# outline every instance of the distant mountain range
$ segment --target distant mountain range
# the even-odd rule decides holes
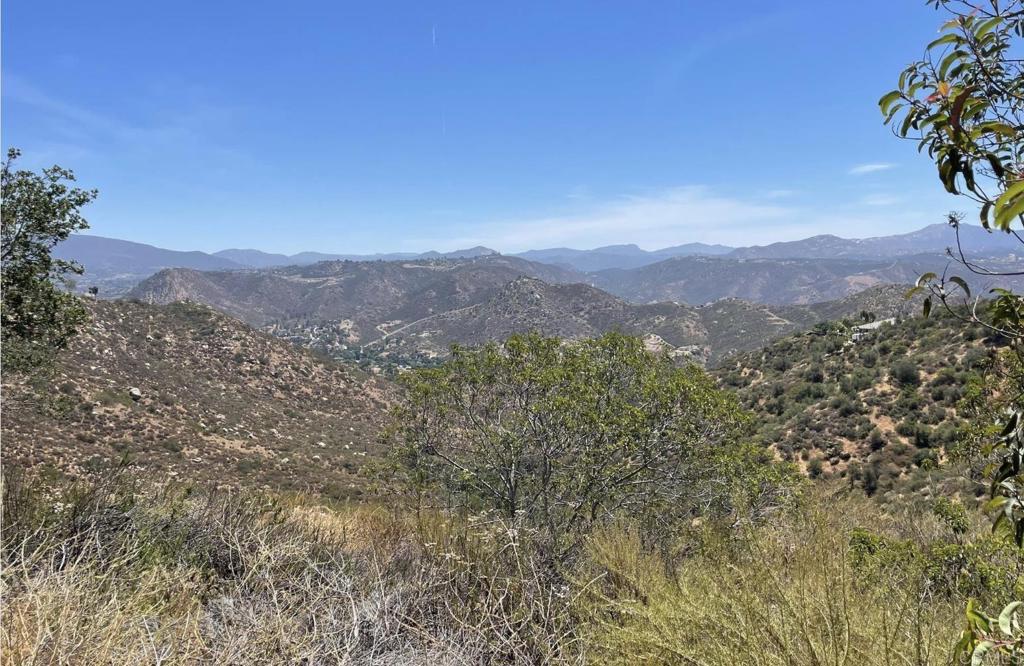
[[[446,253],[432,251],[421,253],[396,253],[361,255],[357,254],[331,254],[315,252],[304,252],[292,255],[266,253],[258,250],[248,249],[229,249],[216,252],[212,255],[232,261],[242,268],[267,268],[294,265],[306,265],[324,261],[348,260],[353,261],[392,261],[414,259],[453,258],[469,258],[499,254],[494,250],[480,246]]]
[[[591,278],[594,285],[629,301],[641,303],[664,301],[675,301],[699,305],[723,298],[737,298],[769,304],[801,304],[837,299],[878,284],[913,283],[920,274],[946,264],[941,255],[916,255],[908,258],[872,260],[840,258],[822,259],[738,259],[730,257],[679,257],[630,270],[612,269],[593,274]]]
[[[58,248],[59,255],[81,261],[86,266],[85,284],[99,284],[105,296],[122,294],[151,304],[191,301],[206,304],[273,334],[339,358],[394,366],[411,365],[444,356],[452,343],[474,345],[503,339],[515,332],[537,331],[570,339],[618,330],[643,337],[649,346],[712,365],[731,353],[756,348],[777,337],[808,328],[820,321],[858,315],[863,309],[881,316],[908,311],[905,290],[924,271],[939,270],[950,260],[941,253],[955,240],[949,227],[934,225],[910,234],[858,240],[824,236],[760,247],[738,248],[691,244],[648,252],[634,245],[611,246],[584,251],[560,248],[503,256],[483,246],[450,253],[358,255],[297,254],[275,255],[252,250],[226,250],[213,254],[174,251],[100,237],[74,236]],[[1016,245],[976,227],[964,226],[961,236],[966,250],[993,269],[1021,268]],[[986,278],[964,275],[979,294],[987,287]],[[1020,289],[1024,280],[1015,277],[1002,282]]]
[[[581,274],[570,269],[498,255],[461,259],[419,259],[366,262],[337,261],[256,271],[199,271],[188,269],[166,269],[140,283],[128,296],[149,303],[163,304],[186,300],[207,304],[274,334],[339,357],[352,358],[353,351],[399,362],[443,356],[452,343],[474,344],[501,340],[515,332],[537,331],[573,339],[616,329],[646,338],[650,345],[703,362],[714,361],[731,352],[754,348],[775,337],[808,327],[823,319],[854,315],[865,309],[886,314],[909,306],[903,298],[906,287],[847,284],[846,290],[836,290],[844,300],[810,305],[758,304],[733,297],[700,308],[666,299],[656,303],[630,302],[580,280]],[[674,259],[634,271],[687,261],[724,262],[738,266],[763,262],[694,257]],[[783,272],[776,279],[795,279]]]
[[[700,243],[691,243],[647,252],[634,244],[606,246],[589,250],[579,250],[567,248],[555,248],[522,252],[514,255],[532,261],[560,265],[584,272],[594,272],[609,269],[627,269],[640,267],[674,257],[699,255],[708,256],[716,256],[730,253],[735,249],[722,245],[711,245]]]
[[[947,225],[936,224],[911,233],[864,239],[845,239],[834,236],[816,236],[802,240],[740,248],[691,242],[650,252],[635,245],[615,245],[586,250],[559,248],[533,250],[511,255],[532,262],[558,266],[578,273],[578,281],[591,282],[629,299],[654,300],[662,298],[703,303],[707,294],[682,296],[666,291],[653,298],[637,294],[634,287],[616,287],[609,283],[618,280],[614,271],[631,271],[673,260],[707,257],[734,260],[760,259],[781,260],[833,259],[874,261],[940,254],[955,242],[953,231]],[[309,265],[322,261],[391,261],[474,258],[499,254],[492,249],[480,246],[452,252],[398,253],[364,255],[306,252],[290,255],[268,253],[251,249],[227,249],[212,254],[169,250],[140,243],[76,233],[54,250],[57,257],[78,260],[85,268],[85,274],[78,280],[80,288],[97,285],[104,297],[121,296],[142,280],[165,268],[188,268],[198,270],[254,270]],[[1001,258],[1005,262],[1019,261],[1020,244],[1005,234],[988,232],[978,226],[962,225],[961,234],[965,250],[973,257]],[[724,291],[721,295],[757,296]]]
[[[198,270],[230,270],[244,268],[230,259],[197,251],[174,251],[140,243],[84,234],[74,234],[54,248],[53,253],[57,258],[78,261],[85,269],[85,274],[77,279],[80,287],[95,286],[100,288],[101,296],[113,297],[123,295],[141,280],[165,268],[183,267]]]
[[[179,251],[160,248],[146,244],[85,234],[74,234],[54,249],[54,256],[77,261],[85,268],[85,274],[78,279],[79,287],[98,286],[103,297],[115,297],[123,295],[142,280],[166,268],[185,268],[203,271],[218,270],[248,270],[312,264],[323,261],[391,261],[411,259],[450,258],[468,258],[498,254],[493,249],[478,247],[446,253],[435,252],[378,254],[366,255],[307,252],[291,255],[265,253],[257,250],[229,249],[210,254],[198,251]]]
[[[947,247],[955,246],[956,240],[954,230],[948,224],[933,224],[913,232],[888,236],[859,239],[846,239],[831,235],[820,235],[801,240],[735,249],[727,254],[729,258],[746,259],[845,258],[875,259],[882,258],[894,258],[921,254],[944,253]],[[991,233],[979,226],[965,224],[960,226],[960,239],[966,254],[977,257],[1004,257],[1015,253],[1019,256],[1023,247],[1014,237],[1002,232]]]

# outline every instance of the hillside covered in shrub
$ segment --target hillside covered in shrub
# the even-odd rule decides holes
[[[363,479],[357,472],[374,450],[392,389],[384,380],[315,355],[204,306],[184,303],[156,306],[120,301],[100,301],[89,304],[90,320],[54,365],[41,374],[4,376],[3,450],[5,466],[31,468],[36,474],[79,476],[106,471],[126,463],[152,476],[216,482],[223,485],[308,490],[339,497],[359,493]]]
[[[895,489],[926,490],[936,480],[936,465],[955,457],[963,413],[997,350],[1005,344],[1000,338],[987,336],[981,327],[966,327],[947,315],[928,318],[914,317],[877,325],[876,329],[856,329],[863,322],[841,321],[817,326],[812,330],[770,343],[763,350],[735,356],[716,371],[721,383],[736,390],[744,407],[755,413],[756,439],[774,450],[781,459],[798,463],[812,478],[844,477],[871,495]]]

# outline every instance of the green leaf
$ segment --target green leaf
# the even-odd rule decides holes
[[[900,127],[899,132],[900,136],[906,137],[918,115],[918,109],[912,108],[906,115],[903,122]]]
[[[1014,601],[1009,604],[1003,609],[998,618],[998,624],[1002,632],[1009,636],[1013,636],[1014,615],[1019,607],[1024,604],[1022,601]]]
[[[974,33],[977,38],[982,37],[990,32],[1004,20],[1002,17],[994,17],[982,22],[977,28]]]
[[[938,71],[938,77],[944,81],[948,78],[949,71],[953,64],[959,60],[970,55],[966,52],[958,49],[946,55],[941,62]]]
[[[966,609],[966,615],[969,623],[977,629],[988,632],[991,627],[991,620],[982,612],[977,609],[974,599],[970,599]]]
[[[996,645],[991,641],[985,640],[978,643],[975,647],[972,654],[971,663],[972,666],[980,666],[983,664],[986,654]]]
[[[947,280],[959,286],[965,293],[968,298],[969,298],[971,294],[970,290],[966,281],[961,278],[957,276],[952,276]]]
[[[992,133],[1000,135],[1011,140],[1016,138],[1016,132],[1013,127],[1001,122],[993,121],[978,124],[978,130],[983,133]]]
[[[901,98],[901,90],[893,90],[885,95],[880,99],[878,104],[883,115],[889,114],[888,113],[892,104]]]
[[[929,315],[932,307],[932,301],[931,297],[927,297],[924,301],[922,311],[923,309],[923,315],[926,319]]]
[[[1024,215],[1024,180],[1016,182],[1009,186],[1006,190],[997,200],[995,204],[995,224],[997,228],[1004,230],[1009,230],[1011,222],[1019,216]]]
[[[994,513],[1000,511],[1005,503],[1008,501],[1007,497],[1000,495],[988,500],[983,507],[983,511],[986,513]]]
[[[933,272],[926,272],[919,277],[915,285],[917,287],[921,287],[928,283],[937,278],[937,274]]]
[[[955,158],[952,154],[949,158],[939,163],[938,167],[940,179],[947,191],[953,194],[959,194],[956,185],[956,176],[960,167],[958,154]],[[949,151],[953,153],[956,151]]]
[[[888,113],[884,116],[883,124],[887,124],[890,123],[894,116],[903,108],[904,104],[896,104],[891,107]]]
[[[963,42],[963,37],[955,33],[948,33],[932,41],[926,47],[927,51],[942,45],[954,43],[959,44]]]

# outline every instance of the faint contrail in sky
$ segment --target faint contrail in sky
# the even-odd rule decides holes
[[[432,46],[436,51],[437,39],[437,27],[435,22],[432,26]],[[442,109],[441,120],[441,124],[442,136],[446,136],[447,131],[445,114]]]

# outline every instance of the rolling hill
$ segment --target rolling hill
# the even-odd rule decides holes
[[[933,261],[908,262],[831,259],[746,260],[720,257],[679,257],[629,271],[615,270],[598,272],[592,278],[595,285],[625,299],[636,302],[674,301],[695,304],[731,297],[771,304],[791,304],[810,303],[836,299],[874,285],[912,283]]]
[[[723,385],[736,391],[745,407],[756,414],[756,438],[786,460],[798,463],[811,477],[841,477],[872,494],[921,490],[936,482],[959,484],[955,477],[933,475],[934,462],[947,459],[956,444],[960,417],[960,400],[971,383],[980,381],[989,356],[1004,343],[986,336],[980,328],[965,327],[950,317],[937,316],[927,319],[917,316],[882,325],[854,342],[850,327],[836,322],[776,340],[764,348],[733,356],[714,371]]]
[[[918,306],[904,299],[905,287],[893,285],[869,289],[841,300],[802,306],[770,306],[727,298],[699,308],[670,302],[640,305],[632,304],[586,284],[549,284],[533,278],[518,278],[485,301],[428,316],[394,329],[377,339],[359,347],[352,346],[344,328],[324,322],[268,328],[300,345],[310,346],[329,355],[352,360],[368,360],[373,367],[406,367],[430,363],[447,356],[451,344],[474,346],[501,341],[514,333],[536,332],[569,339],[591,337],[613,330],[643,338],[651,348],[665,351],[678,360],[713,365],[732,353],[757,348],[777,337],[805,329],[830,318],[857,318],[866,310],[881,318],[904,314]]]
[[[2,433],[5,464],[44,473],[78,475],[106,470],[128,460],[145,475],[189,481],[308,490],[342,498],[360,492],[359,466],[373,453],[392,390],[387,382],[321,358],[203,306],[191,304],[152,306],[120,301],[90,303],[91,320],[49,375],[28,380],[5,375]]]
[[[535,277],[550,282],[571,282],[580,280],[580,275],[565,269],[504,256],[484,256],[471,259],[463,259],[357,262],[341,261],[258,271],[204,272],[176,269],[163,271],[139,284],[128,296],[145,302],[164,303],[187,300],[205,303],[255,326],[275,324],[283,326],[306,322],[337,322],[345,324],[351,344],[365,344],[392,330],[431,315],[479,303],[493,296],[508,283],[521,276]]]
[[[227,270],[240,269],[244,266],[225,257],[215,256],[198,251],[190,252],[174,251],[140,243],[83,234],[74,234],[54,248],[53,255],[57,258],[77,261],[85,268],[85,274],[75,277],[79,289],[94,286],[99,288],[101,297],[116,297],[125,294],[141,280],[165,268],[178,267],[200,270]]]
[[[646,338],[650,344],[673,350],[682,347],[681,354],[694,354],[704,362],[706,336],[696,309],[669,303],[636,306],[583,283],[552,285],[536,279],[523,277],[512,281],[487,300],[427,317],[394,330],[368,347],[386,357],[404,358],[419,355],[430,357],[444,356],[453,342],[471,347],[501,341],[515,333],[540,332],[546,335],[572,339],[598,336],[612,329]]]

